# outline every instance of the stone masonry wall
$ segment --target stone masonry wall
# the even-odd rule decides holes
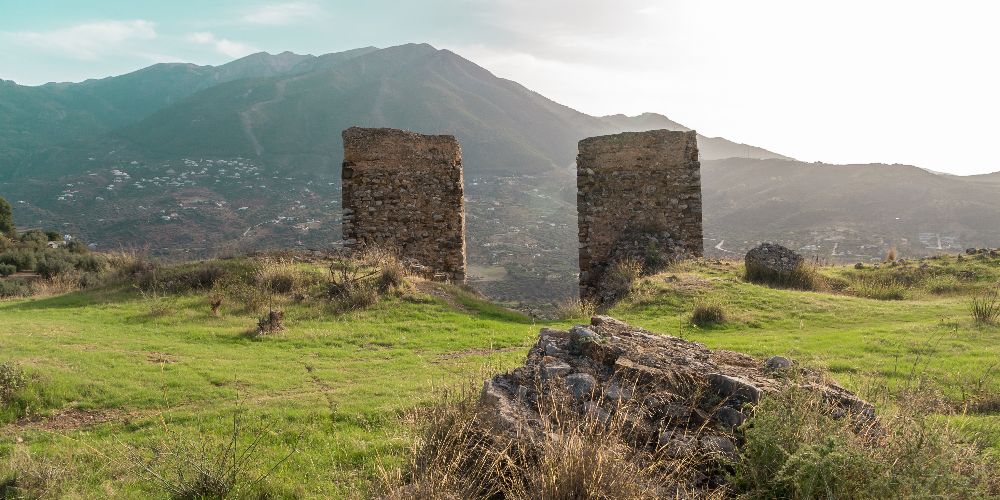
[[[464,283],[466,269],[464,195],[461,149],[456,139],[447,135],[424,135],[396,129],[351,127],[343,132],[344,158],[342,171],[343,227],[345,246],[351,248],[374,244],[398,250],[402,259],[415,261],[428,277]]]
[[[648,266],[675,259],[703,255],[701,184],[696,132],[656,130],[647,132],[633,132],[583,139],[579,144],[577,163],[580,275],[581,298],[601,298],[601,284],[607,270],[617,261],[627,257],[637,258]]]

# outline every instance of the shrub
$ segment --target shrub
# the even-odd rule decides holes
[[[271,498],[277,496],[266,490],[265,480],[296,452],[297,441],[285,456],[275,463],[265,463],[261,452],[262,445],[271,434],[259,419],[255,419],[258,423],[254,424],[245,417],[245,408],[238,402],[231,421],[223,426],[230,429],[230,434],[223,439],[216,438],[210,433],[203,432],[181,433],[167,427],[167,437],[160,442],[141,448],[124,445],[121,452],[122,465],[134,469],[151,483],[160,487],[171,499]]]
[[[759,266],[750,266],[745,269],[745,277],[746,281],[770,286],[812,291],[826,290],[830,288],[825,277],[820,274],[813,265],[801,264],[789,273],[776,273],[770,269]]]
[[[0,407],[3,407],[11,403],[22,390],[27,386],[29,379],[21,367],[13,362],[7,361],[0,364]]]
[[[208,300],[212,316],[219,317],[221,307],[224,301],[224,296],[218,292],[214,292],[209,295]]]
[[[10,264],[0,264],[0,277],[8,277],[12,275],[17,272],[17,266]]]
[[[995,324],[1000,318],[1000,288],[994,287],[973,297],[970,303],[970,308],[973,319],[978,324]]]
[[[555,317],[560,320],[567,320],[579,318],[588,318],[596,313],[597,307],[595,302],[591,300],[583,300],[574,296],[558,301],[555,305]]]
[[[599,294],[605,303],[610,303],[628,296],[632,289],[633,285],[638,279],[642,277],[644,266],[643,262],[632,258],[625,258],[616,261],[609,267],[603,276],[599,288]]]
[[[930,293],[938,295],[959,292],[961,289],[961,283],[955,275],[943,275],[935,276],[926,280],[924,285]]]
[[[34,230],[21,234],[20,241],[24,246],[36,249],[42,249],[46,248],[49,241],[47,236],[41,231]]]
[[[23,281],[14,279],[15,280],[0,280],[0,298],[10,298],[31,296],[32,292],[32,289],[28,284]]]
[[[852,294],[859,297],[880,300],[901,300],[905,298],[907,291],[907,287],[891,276],[885,275],[863,275],[855,277],[847,291]]]
[[[18,270],[27,272],[34,271],[37,264],[37,258],[35,252],[23,249],[15,249],[7,251],[0,255],[0,264],[14,265]]]
[[[725,323],[726,319],[725,311],[721,305],[717,304],[700,303],[696,305],[692,313],[691,319],[691,323],[699,327],[705,327]]]
[[[0,499],[26,499],[61,498],[60,493],[65,484],[72,476],[72,468],[63,462],[51,459],[41,460],[34,457],[25,449],[19,445],[11,455],[9,468],[11,474],[9,478],[5,480],[0,479]]]
[[[886,261],[888,262],[892,262],[896,261],[898,257],[898,253],[896,248],[897,247],[893,246],[889,248],[889,249],[886,256]]]
[[[364,309],[377,303],[382,296],[401,291],[406,285],[407,274],[403,265],[394,253],[378,247],[369,247],[356,254],[355,258],[341,258],[334,261],[329,267],[330,277],[326,286],[329,299],[335,312],[341,312]]]
[[[276,333],[284,330],[284,311],[278,310],[269,310],[266,315],[259,319],[257,326],[256,333],[258,335],[264,335]]]
[[[997,493],[991,478],[993,464],[947,428],[933,424],[920,415],[897,414],[884,417],[881,425],[859,428],[854,418],[832,418],[821,396],[802,389],[788,389],[767,398],[755,409],[753,418],[745,430],[746,441],[731,478],[734,493],[744,498],[986,498]]]
[[[41,260],[39,261],[36,267],[36,271],[45,279],[51,279],[59,275],[64,274],[75,269],[75,267],[73,263],[55,256],[46,256]]]

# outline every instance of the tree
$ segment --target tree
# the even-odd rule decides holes
[[[14,225],[12,208],[9,202],[1,196],[0,198],[0,234],[4,234],[13,236],[15,232],[15,227]]]

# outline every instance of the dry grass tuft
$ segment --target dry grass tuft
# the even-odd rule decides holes
[[[691,318],[691,323],[699,327],[706,327],[725,323],[727,319],[727,315],[722,305],[715,303],[700,303],[695,306]]]
[[[511,429],[497,422],[495,410],[480,404],[477,392],[470,386],[457,393],[446,393],[442,403],[425,410],[418,416],[420,434],[403,469],[383,473],[382,494],[386,498],[495,498],[562,499],[596,498],[617,499],[647,499],[693,495],[686,485],[694,464],[694,458],[671,459],[661,450],[651,451],[634,443],[635,436],[630,427],[629,410],[620,410],[612,415],[582,414],[561,394],[539,402],[541,430],[532,430],[526,421]]]

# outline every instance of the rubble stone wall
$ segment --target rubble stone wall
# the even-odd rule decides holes
[[[703,255],[701,179],[696,132],[656,130],[645,132],[629,132],[580,140],[577,161],[580,275],[581,297],[586,299],[599,297],[600,285],[607,269],[620,259],[631,257],[641,261],[670,260]]]
[[[342,169],[343,231],[346,248],[355,248],[368,245],[377,245],[397,250],[403,259],[413,261],[430,277],[464,283],[466,272],[465,224],[462,154],[458,141],[450,135],[424,135],[396,129],[351,127],[343,132],[344,160]]]

